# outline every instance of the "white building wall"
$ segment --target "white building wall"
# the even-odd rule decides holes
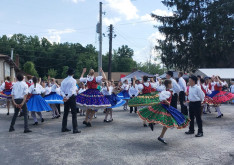
[[[0,59],[0,82],[4,80],[4,69],[3,64],[4,60]]]

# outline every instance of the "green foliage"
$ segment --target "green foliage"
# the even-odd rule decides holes
[[[33,62],[29,61],[25,63],[23,67],[24,69],[24,73],[25,71],[28,75],[29,74],[33,76],[37,76],[38,78],[38,74],[36,70]]]
[[[55,78],[57,75],[57,70],[56,70],[52,68],[48,70],[48,76],[52,77],[50,78]]]
[[[181,0],[179,1],[171,0],[162,1],[164,5],[173,10],[174,15],[169,17],[167,16],[160,16],[152,14],[152,16],[163,24],[157,28],[159,31],[164,34],[166,40],[158,40],[159,44],[156,48],[161,54],[161,58],[163,62],[168,68],[172,68],[177,70],[190,71],[202,67],[212,68],[213,67],[234,67],[234,37],[233,33],[234,21],[233,16],[234,0],[221,0],[217,1],[209,0]]]
[[[146,63],[139,63],[137,69],[147,73],[154,74],[152,75],[158,74],[160,75],[164,73],[164,71],[159,64],[155,64],[148,62],[144,62]]]
[[[63,78],[67,77],[67,72],[69,68],[68,66],[63,66],[63,70],[61,76],[61,78]]]
[[[0,53],[10,55],[10,49],[14,47],[14,54],[18,54],[20,59],[20,67],[24,66],[25,63],[27,63],[25,68],[29,73],[33,72],[32,75],[38,75],[42,77],[49,75],[56,78],[65,78],[68,67],[75,69],[75,78],[79,78],[81,74],[83,68],[85,67],[89,70],[91,68],[98,72],[98,52],[95,47],[91,44],[84,46],[78,43],[51,43],[45,38],[41,38],[41,39],[37,36],[28,36],[21,34],[15,34],[11,37],[7,37],[6,35],[0,36]],[[137,69],[138,66],[136,61],[133,60],[134,51],[126,45],[124,45],[113,51],[112,62],[112,72],[131,72]],[[107,54],[103,56],[103,70],[108,71],[109,56]],[[28,68],[28,61],[35,64],[35,67],[33,64],[34,71],[30,71]]]

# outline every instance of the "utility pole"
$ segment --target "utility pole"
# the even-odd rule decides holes
[[[102,2],[100,2],[99,5],[100,9],[99,10],[99,28],[98,26],[99,30],[99,47],[98,62],[98,71],[100,77],[102,73],[100,72],[100,68],[102,68],[102,13],[103,15],[102,10]]]
[[[108,72],[108,80],[111,81],[111,72],[112,58],[112,44],[113,30],[113,25],[111,24],[109,28],[109,57]]]

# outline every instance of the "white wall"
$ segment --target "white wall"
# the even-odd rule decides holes
[[[4,75],[3,70],[4,72],[3,64],[4,60],[0,59],[0,83],[3,79],[4,81]]]

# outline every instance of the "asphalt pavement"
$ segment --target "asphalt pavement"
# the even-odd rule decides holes
[[[220,107],[225,117],[218,119],[216,117],[217,113],[212,108],[212,113],[203,115],[204,137],[197,138],[192,135],[185,135],[186,128],[181,130],[173,129],[168,129],[165,135],[165,140],[169,143],[165,145],[158,141],[157,138],[160,134],[162,126],[158,124],[153,132],[147,127],[142,127],[142,121],[136,113],[131,114],[127,111],[123,111],[121,108],[114,110],[113,115],[114,121],[111,123],[103,123],[104,116],[103,112],[99,111],[95,120],[94,118],[91,129],[86,127],[82,124],[84,117],[78,116],[79,129],[82,131],[81,134],[61,133],[62,118],[56,119],[51,119],[51,112],[43,112],[45,122],[37,126],[33,126],[33,121],[31,117],[29,121],[30,129],[34,132],[27,134],[23,134],[23,118],[18,118],[15,127],[15,132],[9,133],[8,131],[13,114],[13,109],[11,109],[11,114],[7,117],[5,108],[0,108],[0,165],[30,165],[34,164],[51,165],[140,165],[196,165],[229,165],[234,164],[234,105],[223,105]],[[71,123],[71,115],[69,115],[68,128],[72,128]]]

